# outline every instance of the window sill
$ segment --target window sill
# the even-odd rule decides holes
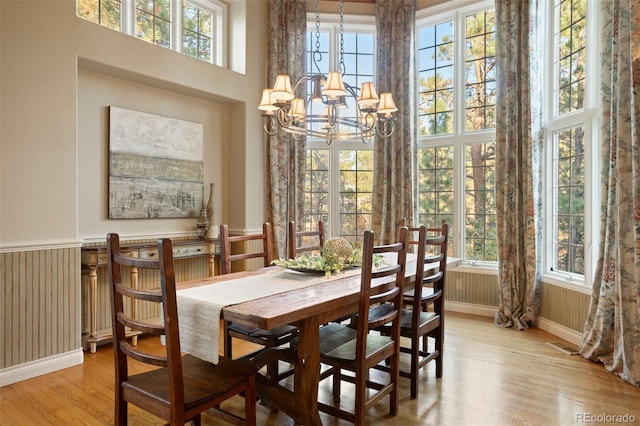
[[[540,281],[545,284],[553,285],[581,293],[590,295],[592,290],[590,286],[585,285],[584,279],[578,279],[565,276],[557,273],[550,272],[543,275]]]
[[[497,263],[480,263],[474,262],[464,261],[459,265],[452,268],[451,267],[451,271],[465,273],[471,273],[482,274],[495,275],[497,276],[498,272],[497,267]]]

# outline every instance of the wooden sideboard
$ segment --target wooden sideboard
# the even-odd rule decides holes
[[[89,325],[88,330],[83,331],[82,341],[84,349],[89,349],[91,353],[95,353],[98,343],[112,339],[112,328],[97,330],[97,316],[99,307],[97,302],[98,282],[98,268],[107,265],[107,251],[106,244],[102,245],[89,245],[82,247],[81,252],[82,273],[83,277],[82,282],[86,286],[87,302],[86,313]],[[174,259],[177,260],[198,257],[208,257],[209,276],[215,276],[216,255],[218,244],[218,239],[192,239],[188,240],[173,240]],[[142,258],[154,258],[158,257],[157,242],[132,243],[121,242],[121,252]],[[132,287],[138,287],[138,273],[137,268],[131,268],[130,272]],[[127,334],[132,338],[132,343],[137,345],[137,333],[131,332]],[[132,313],[135,317],[136,309],[135,302],[130,307]]]

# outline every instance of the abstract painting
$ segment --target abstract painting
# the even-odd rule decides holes
[[[203,124],[110,106],[109,111],[109,219],[159,218],[190,218],[199,216],[203,199]]]

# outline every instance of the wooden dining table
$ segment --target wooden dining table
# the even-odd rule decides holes
[[[321,425],[317,401],[320,372],[319,331],[320,325],[333,320],[344,317],[357,311],[360,291],[360,273],[335,273],[328,277],[318,280],[316,284],[289,290],[225,306],[221,309],[221,315],[225,321],[236,322],[264,329],[271,329],[288,324],[295,325],[299,330],[299,340],[294,353],[294,377],[292,390],[278,385],[268,380],[259,380],[257,393],[267,401],[293,418],[296,423],[307,425]],[[178,284],[178,289],[182,289],[232,280],[241,280],[245,277],[257,278],[264,277],[260,285],[269,286],[269,277],[277,266],[246,272],[240,272]],[[406,275],[410,279],[415,273],[415,257],[408,257]],[[456,258],[447,263],[453,266],[459,262]]]

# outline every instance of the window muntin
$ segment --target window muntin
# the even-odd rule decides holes
[[[584,129],[582,125],[554,133],[554,160],[556,175],[554,193],[555,215],[554,219],[555,227],[554,238],[555,270],[583,275],[585,254],[584,241],[585,225],[584,220],[585,198],[584,176],[585,168],[584,141]]]
[[[121,2],[120,0],[78,0],[77,5],[77,12],[78,16],[90,21],[118,31],[120,30]]]
[[[465,130],[472,131],[495,128],[496,83],[495,56],[495,14],[493,10],[487,10],[476,13],[470,14],[465,17],[465,101],[466,105],[465,122]]]
[[[305,214],[304,229],[309,231],[317,229],[316,225],[319,220],[323,220],[326,229],[330,229],[329,209],[330,189],[329,185],[330,179],[330,150],[326,148],[322,149],[307,149],[305,177],[305,192],[304,196]]]
[[[167,48],[171,48],[171,9],[169,0],[136,0],[136,9],[135,13],[136,19],[136,37]]]
[[[560,115],[584,109],[585,85],[586,49],[586,14],[587,4],[586,0],[560,0],[555,3],[556,30],[554,35],[556,42],[556,64],[557,74],[555,80],[555,94],[554,99],[558,99],[555,109],[556,115]]]
[[[340,149],[338,154],[339,158],[340,178],[339,182],[340,226],[339,235],[353,242],[362,243],[362,236],[366,230],[372,229],[372,223],[371,219],[372,213],[373,171],[373,151],[369,149],[365,150],[361,149],[345,150]]]
[[[450,226],[450,233],[453,233],[454,193],[453,189],[455,176],[454,157],[454,145],[441,146],[426,147],[418,150],[418,223],[424,224],[428,227],[438,227],[444,219]]]
[[[488,261],[497,262],[497,233],[495,195],[495,143],[483,143],[469,144],[465,146],[465,259],[477,261]]]
[[[214,48],[213,39],[213,13],[196,5],[185,1],[183,8],[183,24],[182,47],[182,53],[207,62],[211,62],[214,55],[213,48]]]
[[[420,28],[419,32],[418,63],[418,121],[418,134],[423,135],[430,135],[453,134],[454,108],[454,25],[454,21],[447,21],[438,24]]]
[[[77,0],[77,15],[90,21],[147,41],[219,66],[226,66],[225,54],[227,10],[226,4],[218,0]]]

